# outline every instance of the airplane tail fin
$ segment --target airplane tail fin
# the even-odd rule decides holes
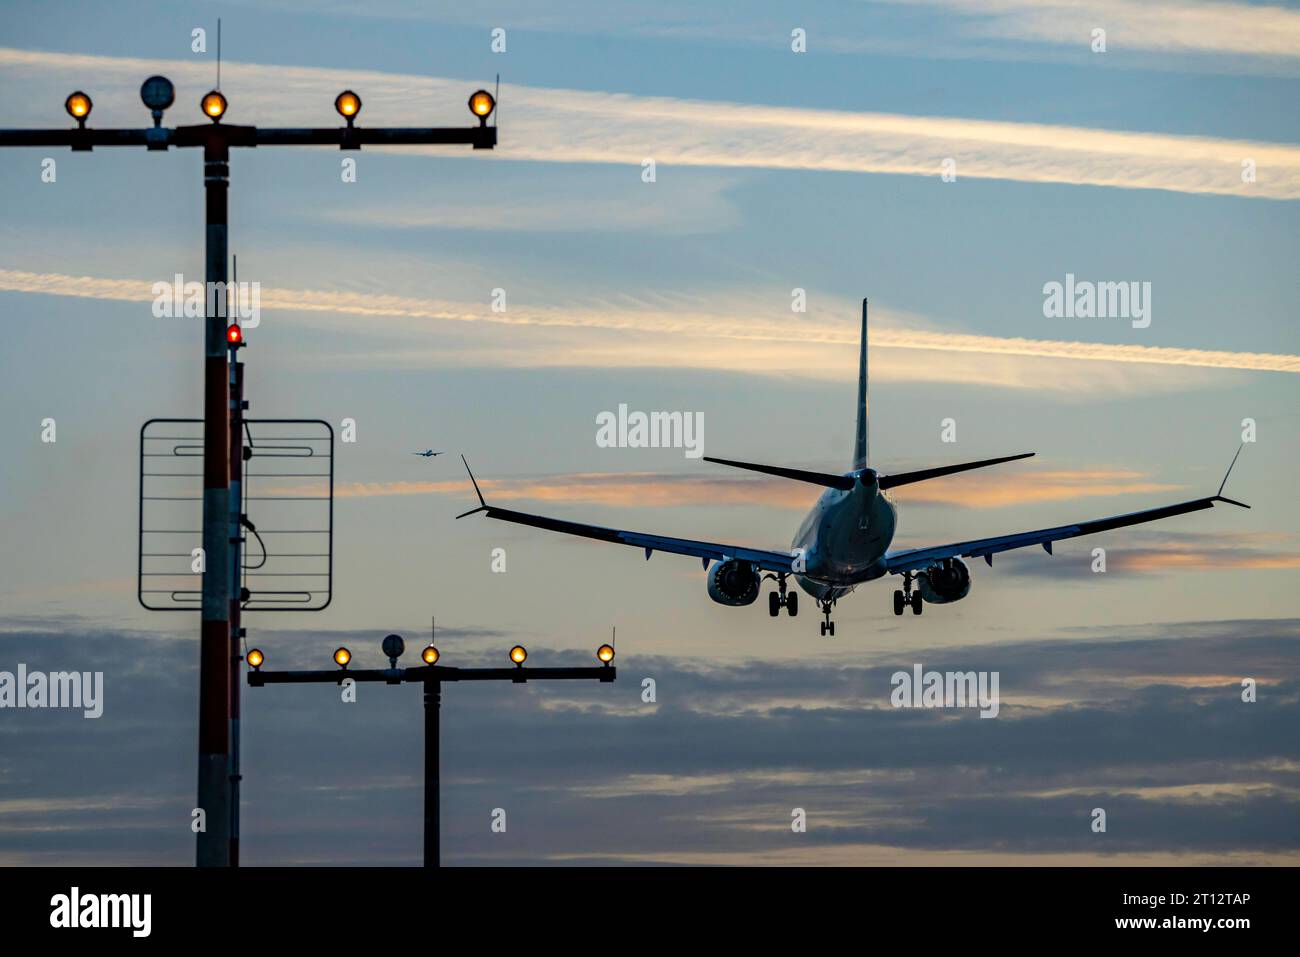
[[[868,363],[868,301],[865,297],[862,302],[862,318],[860,344],[859,371],[857,402],[857,418],[855,436],[855,446],[852,467],[855,470],[867,468],[869,457],[868,432],[869,428]]]

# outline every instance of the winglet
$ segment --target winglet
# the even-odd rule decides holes
[[[1249,509],[1251,506],[1236,500],[1225,497],[1222,494],[1232,470],[1244,446],[1243,442],[1239,447],[1222,481],[1217,493],[1213,498],[1214,501],[1221,501],[1241,507]]]
[[[478,512],[488,510],[485,501],[464,455],[462,453],[461,457],[481,506],[456,516],[459,519]]]
[[[1216,495],[1216,497],[1221,495],[1232,470],[1244,446],[1243,442],[1239,447],[1223,479]]]

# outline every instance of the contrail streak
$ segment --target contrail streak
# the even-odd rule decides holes
[[[498,160],[641,165],[648,158],[663,166],[799,169],[937,177],[951,158],[958,178],[998,179],[1034,183],[1080,184],[1279,199],[1300,199],[1300,149],[1292,145],[1197,136],[944,117],[826,110],[512,85],[502,91],[503,122]],[[368,123],[408,124],[411,103],[443,104],[462,100],[472,82],[414,75],[231,62],[224,80],[233,122],[253,118],[265,125],[337,124],[329,108],[336,93],[346,86],[364,93]],[[94,76],[98,123],[143,122],[137,91],[141,78],[153,72],[166,72],[179,84],[178,103],[193,101],[212,81],[207,63],[105,57],[0,48],[0,86],[7,88],[10,113],[36,120],[40,93],[83,76]],[[1242,182],[1243,163],[1250,161],[1257,172],[1254,182]],[[434,147],[404,150],[447,156]]]
[[[749,314],[739,317],[704,311],[657,312],[650,309],[611,310],[606,308],[512,307],[510,314],[493,312],[486,304],[447,302],[420,298],[350,292],[262,288],[261,308],[281,311],[563,328],[596,328],[622,331],[753,341],[855,346],[858,333],[855,326],[814,325],[808,321],[762,321]],[[1295,355],[985,336],[928,330],[878,328],[872,330],[871,347],[1066,359],[1273,372],[1300,373],[1300,356]],[[136,279],[113,279],[0,269],[0,291],[125,301],[153,301],[152,282]]]

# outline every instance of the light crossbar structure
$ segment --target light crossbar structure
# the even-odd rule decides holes
[[[438,664],[441,655],[432,643],[423,650],[422,658],[426,663],[423,667],[400,668],[395,664],[406,646],[401,636],[389,635],[383,640],[383,649],[393,666],[387,669],[350,669],[351,653],[347,648],[338,648],[333,655],[337,668],[326,670],[290,671],[262,671],[260,667],[266,658],[259,649],[251,649],[247,657],[252,668],[247,675],[248,685],[323,683],[341,685],[346,680],[391,684],[415,683],[424,685],[424,810],[423,861],[425,867],[440,867],[440,717],[442,684],[460,682],[505,681],[517,684],[540,680],[594,680],[606,683],[616,681],[617,671],[612,664],[614,653],[613,645],[601,645],[596,654],[600,665],[573,667],[526,667],[527,651],[518,644],[509,651],[513,667],[487,668],[463,668]]]
[[[241,465],[244,364],[238,361],[237,350],[247,344],[237,324],[229,323],[227,295],[208,295],[205,313],[202,541],[204,564],[201,599],[200,654],[198,805],[205,813],[206,828],[196,835],[196,861],[199,866],[235,866],[239,859],[239,712],[241,615],[239,586],[244,523],[239,487]],[[81,89],[69,95],[63,106],[77,126],[64,129],[1,129],[0,147],[67,147],[78,153],[98,148],[142,147],[153,153],[180,147],[202,149],[205,202],[206,290],[228,290],[228,202],[230,149],[276,146],[336,146],[344,150],[360,150],[363,146],[466,145],[476,150],[495,147],[498,131],[487,123],[497,104],[494,97],[482,89],[472,94],[468,106],[475,125],[451,128],[424,127],[368,128],[356,125],[362,99],[350,90],[339,93],[334,105],[346,125],[333,128],[265,128],[221,122],[231,104],[217,88],[200,99],[201,124],[163,128],[162,115],[175,101],[175,86],[164,76],[145,79],[139,95],[154,120],[151,128],[104,129],[88,126],[94,103]]]

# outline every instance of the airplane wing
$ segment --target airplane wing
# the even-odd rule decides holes
[[[899,573],[922,569],[940,560],[956,557],[982,557],[991,566],[993,554],[1039,544],[1050,554],[1052,542],[1158,520],[1213,507],[1216,502],[1223,502],[1245,508],[1250,506],[1221,495],[1228,479],[1226,475],[1215,495],[1145,510],[1045,529],[931,547],[898,551],[885,555],[889,573]]]
[[[486,503],[466,462],[466,467],[480,502],[479,507],[458,515],[457,519],[481,512],[490,518],[577,536],[642,548],[648,559],[655,550],[701,558],[707,566],[708,560],[721,561],[737,559],[749,562],[767,571],[791,573],[794,557],[790,553],[757,549],[740,546],[682,539],[579,523],[490,506]]]

